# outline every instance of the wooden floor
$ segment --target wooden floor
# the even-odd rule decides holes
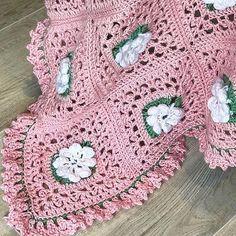
[[[77,236],[178,236],[196,236],[200,235],[215,236],[231,236],[236,235],[236,170],[232,169],[225,172],[218,170],[210,170],[203,160],[203,156],[198,151],[198,147],[195,140],[188,140],[188,146],[189,148],[188,157],[180,171],[158,191],[156,191],[144,205],[130,210],[124,210],[119,213],[109,222],[96,224],[85,232],[78,233]],[[0,7],[0,137],[2,141],[3,131],[19,113],[25,111],[28,105],[35,101],[40,93],[36,78],[32,75],[32,66],[26,61],[27,51],[25,47],[29,40],[29,31],[36,26],[36,22],[46,16],[42,0],[1,0]],[[8,206],[0,199],[0,236],[17,236],[16,232],[5,224],[3,217],[8,214]],[[4,170],[1,166],[0,171]]]

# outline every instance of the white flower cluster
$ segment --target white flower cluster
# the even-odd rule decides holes
[[[149,108],[148,111],[147,123],[152,127],[154,132],[159,135],[163,132],[168,133],[173,129],[173,126],[175,126],[180,122],[184,115],[184,113],[183,109],[175,107],[173,103],[171,106],[169,106],[165,104],[160,104],[160,105]]]
[[[152,35],[150,32],[146,32],[148,33],[140,33],[137,38],[133,40],[129,40],[120,50],[117,55],[116,54],[115,60],[120,66],[124,68],[137,62],[140,54],[146,50],[147,45],[151,39]]]
[[[228,104],[230,103],[230,102],[227,97],[227,92],[228,86],[226,86],[224,85],[224,81],[221,79],[217,79],[213,85],[211,91],[213,96],[208,100],[208,108],[209,108],[211,112],[211,116],[214,122],[225,123],[226,123],[229,121],[230,117],[230,108]]]
[[[61,60],[59,70],[57,77],[56,85],[57,93],[60,94],[60,95],[65,93],[67,89],[69,89],[70,74],[70,70],[71,64],[70,59],[71,58],[67,57]]]
[[[214,8],[218,10],[223,10],[229,7],[232,7],[236,5],[236,0],[205,0],[203,1],[207,4],[213,4]]]
[[[53,166],[56,170],[56,174],[61,177],[67,179],[68,179],[72,182],[75,183],[79,182],[82,178],[88,178],[92,173],[91,168],[95,167],[96,165],[96,159],[94,158],[95,154],[93,148],[86,146],[82,147],[81,144],[76,143],[69,147],[70,148],[65,148],[61,149],[58,156],[52,164],[53,164]]]

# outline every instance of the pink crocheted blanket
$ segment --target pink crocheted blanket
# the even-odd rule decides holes
[[[33,65],[33,69],[43,92],[37,102],[29,108],[30,113],[20,115],[10,128],[6,130],[3,153],[3,164],[5,168],[3,187],[5,194],[4,199],[9,203],[10,211],[7,222],[23,236],[61,236],[70,235],[93,224],[95,220],[109,220],[119,209],[141,204],[157,188],[174,173],[184,159],[186,150],[184,136],[196,137],[199,141],[200,147],[210,168],[220,167],[224,170],[236,166],[236,41],[236,0],[85,0],[45,0],[49,18],[39,23],[36,29],[31,32],[32,41],[28,47],[30,54],[28,59]]]

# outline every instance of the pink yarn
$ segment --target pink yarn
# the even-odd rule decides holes
[[[2,152],[5,171],[3,178],[4,199],[8,202],[10,209],[8,223],[24,236],[59,236],[72,235],[79,229],[85,229],[96,221],[110,220],[114,214],[121,209],[141,205],[151,193],[178,170],[185,154],[184,136],[198,137],[200,143],[200,147],[210,168],[220,167],[224,170],[236,166],[235,139],[236,141],[235,123],[214,123],[207,107],[207,102],[211,95],[211,88],[215,79],[226,74],[236,89],[236,31],[235,8],[231,7],[223,11],[209,11],[202,0],[169,1],[163,0],[85,0],[62,1],[54,0],[46,0],[49,19],[39,23],[36,29],[31,32],[32,41],[28,47],[30,54],[28,58],[33,65],[33,69],[41,87],[42,94],[36,103],[29,108],[31,114],[22,114],[7,131]],[[92,176],[75,184],[60,184],[53,175],[51,165],[52,156],[60,150],[87,139],[92,143],[96,156],[96,171]],[[145,128],[142,113],[144,106],[160,98],[182,96],[182,107],[185,113],[184,118],[167,134],[162,133],[158,138],[151,138]],[[126,68],[121,68],[115,61],[112,55],[112,49],[123,40],[128,38],[137,26],[147,24],[153,36],[145,52],[140,55],[138,62]],[[72,74],[73,78],[69,94],[66,98],[58,95],[55,84],[60,62],[69,52],[73,52]]]

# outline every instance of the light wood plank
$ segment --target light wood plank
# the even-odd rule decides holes
[[[0,90],[0,119],[1,121],[0,126],[0,130],[1,130],[9,125],[12,119],[14,119],[20,113],[26,110],[29,104],[33,103],[36,99],[40,93],[40,90],[35,77],[32,72],[32,67],[26,59],[28,53],[26,46],[30,41],[29,31],[35,27],[38,20],[42,19],[46,16],[44,10],[42,10],[27,18],[18,23],[13,26],[6,29],[0,33],[0,43],[1,41],[0,50],[0,79],[1,83]]]
[[[43,1],[44,0],[1,0],[0,7],[0,30],[14,23],[22,18],[27,16],[27,15],[31,14],[44,6]]]
[[[236,234],[236,215],[230,220],[229,219],[229,223],[228,221],[216,234],[213,235],[216,236],[235,236]]]

